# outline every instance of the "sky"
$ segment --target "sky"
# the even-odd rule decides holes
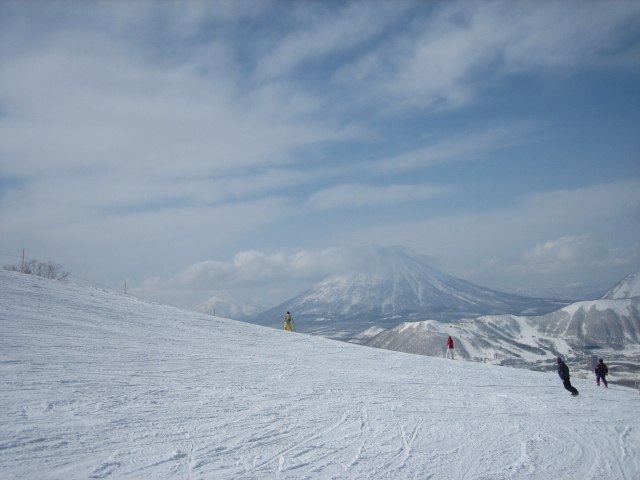
[[[60,264],[74,275],[148,298],[186,307],[225,291],[240,299],[275,305],[297,294],[337,268],[348,268],[350,252],[363,245],[402,246],[428,257],[436,268],[480,285],[520,293],[561,296],[605,290],[640,268],[640,1],[585,2],[441,1],[239,1],[230,2],[72,2],[4,1],[0,3],[0,252],[3,265],[16,263],[25,248],[27,257]]]

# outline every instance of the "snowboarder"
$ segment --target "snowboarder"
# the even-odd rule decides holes
[[[603,359],[599,359],[598,364],[596,364],[595,368],[596,380],[597,386],[600,386],[600,380],[602,380],[605,388],[608,388],[608,383],[606,379],[606,375],[608,374],[608,369],[607,365],[603,361]]]
[[[283,326],[284,330],[291,331],[295,331],[295,325],[292,316],[289,311],[287,311],[283,318]]]
[[[450,354],[451,355],[451,359],[454,359],[454,353],[453,348],[454,350],[454,345],[453,340],[451,336],[449,336],[446,343],[447,347],[445,358],[448,358]]]
[[[571,385],[569,369],[563,360],[559,357],[557,357],[557,368],[558,374],[562,380],[565,389],[571,392],[572,396],[577,396],[579,393],[577,389]]]

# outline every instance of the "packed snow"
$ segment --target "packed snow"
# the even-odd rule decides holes
[[[564,390],[557,375],[376,349],[228,320],[151,303],[113,292],[66,284],[11,272],[0,272],[0,479],[174,478],[207,479],[510,479],[640,479],[640,397],[637,390],[621,387],[597,388],[593,378],[573,380],[581,395],[574,397]]]

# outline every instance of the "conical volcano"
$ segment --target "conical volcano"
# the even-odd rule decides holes
[[[331,275],[301,294],[251,319],[252,322],[268,325],[276,324],[284,311],[290,311],[301,321],[297,322],[300,331],[313,332],[341,338],[373,326],[387,327],[409,320],[427,319],[450,320],[486,314],[533,314],[544,313],[563,307],[568,302],[524,297],[488,289],[446,274],[429,265],[428,258],[401,247],[367,247],[353,251],[350,270]]]

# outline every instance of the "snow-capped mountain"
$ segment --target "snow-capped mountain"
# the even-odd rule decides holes
[[[605,294],[602,298],[611,300],[640,297],[640,272],[631,274],[626,277],[620,282]]]
[[[530,323],[539,333],[553,337],[562,337],[573,349],[588,348],[604,348],[621,349],[640,346],[640,298],[616,300],[601,300],[577,302],[552,313],[538,317],[530,317]]]
[[[430,266],[427,259],[401,247],[366,247],[361,250],[357,269],[332,275],[303,293],[280,305],[246,321],[264,325],[277,325],[285,311],[291,311],[295,318],[301,320],[296,324],[301,331],[315,333],[335,338],[348,338],[372,326],[387,327],[412,319],[425,319],[448,320],[487,314],[538,314],[556,310],[569,302],[525,297],[488,289],[446,274]]]
[[[640,297],[615,300],[604,299],[578,302],[542,316],[516,316],[512,315],[484,316],[448,324],[430,321],[406,323],[379,333],[372,338],[365,338],[358,342],[369,346],[432,356],[444,356],[446,339],[449,334],[456,340],[456,354],[462,359],[534,368],[545,363],[551,358],[560,354],[582,364],[593,355],[606,356],[621,380],[631,381],[640,370]]]

